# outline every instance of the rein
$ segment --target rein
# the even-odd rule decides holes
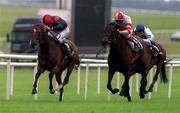
[[[96,57],[97,59],[98,56],[104,48],[105,47],[102,47],[97,54]]]

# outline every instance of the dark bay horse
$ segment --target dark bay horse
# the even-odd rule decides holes
[[[50,93],[54,94],[54,90],[52,84],[53,75],[55,74],[57,83],[58,83],[58,90],[60,90],[60,96],[59,100],[62,101],[62,97],[64,89],[64,86],[68,83],[70,75],[75,65],[79,65],[79,54],[77,46],[72,42],[73,41],[67,40],[67,41],[74,53],[71,59],[70,60],[66,58],[62,50],[59,46],[56,41],[47,35],[46,30],[44,26],[40,24],[41,25],[35,25],[33,28],[32,33],[32,37],[30,43],[31,47],[33,47],[37,44],[39,44],[40,48],[39,52],[38,53],[38,63],[37,72],[35,76],[35,80],[33,86],[32,94],[36,94],[37,92],[37,83],[38,79],[42,73],[46,70],[50,72],[49,74],[49,78],[50,86],[49,84]],[[67,69],[67,73],[62,83],[61,79],[61,76],[62,72],[66,69]]]
[[[128,101],[131,101],[131,97],[129,93],[129,81],[130,77],[136,73],[140,73],[142,77],[141,82],[140,91],[139,96],[140,94],[140,98],[144,98],[146,93],[148,92],[152,92],[153,88],[154,85],[158,78],[158,74],[161,72],[163,82],[167,82],[165,63],[166,57],[166,52],[162,47],[162,46],[158,44],[159,47],[163,53],[163,56],[160,58],[154,58],[153,54],[149,48],[141,38],[136,36],[135,37],[140,41],[144,48],[142,52],[136,53],[131,49],[126,40],[125,37],[117,32],[117,30],[118,26],[114,22],[110,22],[105,28],[103,34],[102,44],[104,48],[108,44],[110,45],[110,49],[108,57],[108,79],[107,88],[114,94],[120,91],[116,88],[113,89],[111,83],[113,76],[116,71],[120,72],[124,75],[125,79],[121,90],[119,95],[122,96],[127,97]],[[153,81],[150,86],[148,90],[147,92],[146,88],[147,84],[147,79],[146,77],[149,71],[154,65],[157,66],[156,72],[153,78]]]

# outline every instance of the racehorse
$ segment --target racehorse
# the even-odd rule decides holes
[[[124,82],[122,86],[122,88],[119,94],[121,96],[127,97],[128,101],[131,101],[131,97],[129,93],[129,81],[130,77],[136,73],[140,73],[142,77],[141,81],[140,92],[139,94],[140,98],[144,98],[146,93],[148,92],[152,92],[153,88],[154,85],[158,78],[158,75],[161,71],[161,74],[163,82],[167,82],[166,72],[165,67],[166,63],[164,62],[166,59],[166,53],[165,49],[163,49],[161,45],[157,44],[163,53],[163,55],[159,58],[155,58],[149,48],[141,38],[137,36],[135,36],[143,46],[144,49],[138,53],[133,51],[127,42],[127,39],[117,32],[117,28],[119,27],[116,23],[112,22],[108,24],[107,25],[104,30],[103,33],[102,46],[105,48],[109,43],[110,48],[108,58],[108,77],[107,88],[114,94],[120,91],[116,88],[113,89],[111,83],[113,76],[116,71],[121,72],[124,76],[125,77]],[[153,78],[153,81],[150,86],[147,92],[146,88],[147,82],[147,78],[146,78],[149,71],[155,64],[157,67],[156,72]]]
[[[50,72],[49,75],[49,89],[51,94],[54,94],[55,91],[54,90],[52,84],[53,75],[55,74],[56,80],[58,84],[59,85],[57,90],[60,90],[60,94],[59,101],[62,101],[62,97],[64,90],[64,86],[69,82],[69,78],[75,65],[79,65],[79,54],[77,46],[71,41],[69,40],[67,40],[67,42],[70,46],[74,53],[70,60],[69,58],[65,57],[65,55],[62,49],[60,48],[58,43],[53,39],[47,35],[47,29],[41,24],[33,26],[32,33],[32,37],[30,43],[31,47],[33,47],[39,43],[40,49],[38,53],[38,61],[37,72],[35,76],[35,80],[33,84],[33,87],[32,94],[37,94],[37,82],[41,74],[46,70]],[[62,72],[66,69],[67,69],[67,73],[62,83],[61,79],[61,76]]]

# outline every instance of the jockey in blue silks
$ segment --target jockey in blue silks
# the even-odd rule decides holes
[[[137,24],[135,30],[134,28],[135,35],[136,35],[142,38],[145,42],[150,48],[152,50],[153,54],[155,57],[158,56],[162,56],[163,53],[161,51],[158,47],[154,42],[154,36],[151,30],[143,24]]]

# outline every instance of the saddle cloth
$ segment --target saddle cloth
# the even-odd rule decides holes
[[[131,38],[128,38],[127,42],[128,42],[130,46],[133,51],[138,52],[143,50],[143,46],[138,39],[136,39],[132,34]]]

